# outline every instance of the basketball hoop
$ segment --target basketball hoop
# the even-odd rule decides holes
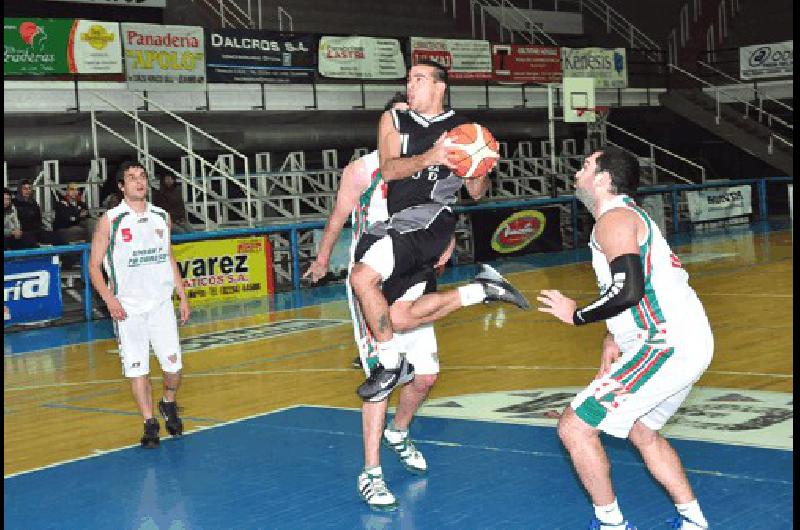
[[[595,107],[577,107],[574,109],[577,117],[580,118],[586,113],[593,113],[595,117],[594,121],[599,122],[604,122],[608,116],[609,112],[609,106],[597,106]]]

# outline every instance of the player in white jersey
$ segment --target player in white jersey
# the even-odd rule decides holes
[[[436,339],[431,323],[455,310],[487,299],[484,285],[477,282],[442,293],[436,293],[436,270],[443,268],[452,251],[453,240],[436,265],[408,276],[393,278],[383,283],[382,290],[390,306],[390,318],[398,331],[396,340],[406,354],[398,407],[392,422],[384,429],[389,396],[394,386],[365,401],[362,407],[365,456],[365,468],[359,476],[357,484],[361,496],[371,507],[390,510],[396,507],[396,499],[386,486],[380,465],[380,444],[382,436],[385,443],[396,452],[408,470],[415,473],[427,472],[427,463],[408,435],[409,426],[417,409],[427,396],[438,376],[439,368]],[[380,176],[378,154],[374,151],[349,164],[343,171],[335,207],[325,228],[316,258],[303,276],[314,283],[327,274],[330,255],[348,216],[352,218],[353,232],[350,268],[352,268],[354,251],[359,238],[372,226],[388,219],[386,186]],[[377,342],[370,332],[348,281],[346,285],[356,340],[364,369],[368,377],[378,364]],[[387,110],[392,107],[403,108],[405,99],[398,93],[387,105]],[[490,300],[506,300],[499,297]]]
[[[159,446],[159,424],[153,413],[152,393],[149,375],[149,349],[151,343],[163,370],[163,397],[158,405],[169,433],[174,436],[182,434],[183,427],[175,399],[181,379],[182,362],[172,295],[175,290],[180,300],[179,307],[181,322],[185,324],[189,320],[190,312],[181,277],[171,250],[171,221],[165,211],[147,202],[148,179],[144,167],[136,162],[126,162],[120,166],[116,179],[124,197],[119,205],[105,213],[98,222],[91,245],[90,276],[93,285],[107,306],[115,325],[124,376],[130,379],[134,398],[144,419],[144,435],[141,440],[142,446],[150,448]],[[105,268],[109,280],[106,285],[101,267]]]
[[[543,306],[538,310],[552,314],[568,324],[580,325],[605,320],[609,331],[602,345],[601,366],[593,382],[577,395],[561,416],[558,431],[576,470],[594,505],[595,515],[590,527],[600,530],[634,528],[624,518],[619,508],[610,478],[610,466],[598,435],[599,431],[621,438],[628,438],[639,450],[649,471],[671,496],[678,511],[673,528],[704,529],[708,526],[676,452],[658,432],[678,408],[710,363],[713,352],[713,337],[703,306],[688,282],[688,275],[653,221],[631,198],[639,185],[639,167],[637,159],[621,149],[608,146],[588,157],[576,177],[576,195],[597,220],[591,235],[592,262],[601,290],[601,297],[579,310],[575,301],[554,290],[542,290],[538,299]]]

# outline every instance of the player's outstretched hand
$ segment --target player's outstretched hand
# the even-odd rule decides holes
[[[311,263],[309,267],[303,275],[302,279],[309,281],[312,283],[317,283],[321,279],[327,274],[327,267],[316,260]]]
[[[577,306],[576,302],[570,298],[565,296],[559,290],[541,290],[537,300],[545,306],[536,308],[542,312],[550,313],[560,320],[574,326],[573,316]]]
[[[179,307],[180,321],[182,325],[185,325],[189,320],[191,312],[190,307],[188,303],[188,300],[184,298],[180,300]]]

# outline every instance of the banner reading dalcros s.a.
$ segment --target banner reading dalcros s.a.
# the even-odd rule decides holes
[[[276,83],[309,82],[316,71],[316,38],[310,34],[287,34],[276,32],[236,29],[209,30],[206,44],[208,81],[222,83]]]
[[[4,75],[106,74],[122,73],[121,48],[118,23],[70,19],[4,18]]]
[[[173,245],[173,254],[176,260],[190,304],[211,302],[240,300],[265,296],[274,292],[274,287],[271,244],[266,236],[178,243]]]
[[[121,30],[124,50],[126,77],[128,88],[132,90],[153,90],[204,91],[206,86],[205,48],[203,28],[199,27],[129,23],[122,23]]]
[[[487,80],[492,78],[492,61],[490,43],[484,40],[444,39],[417,37],[411,37],[410,41],[412,65],[416,64],[422,60],[431,60],[441,64],[448,70],[448,78],[452,80]]]
[[[395,79],[404,78],[406,74],[405,64],[400,47],[399,41],[395,39],[352,36],[354,37],[344,37],[322,36],[319,42],[318,53],[319,72],[322,76],[334,78],[367,79]]]
[[[569,48],[561,47],[563,77],[595,78],[595,89],[616,88],[628,88],[628,72],[626,58],[626,50],[622,48],[607,49],[601,48]]]
[[[556,207],[546,207],[533,209],[517,210],[505,208],[475,211],[470,213],[476,261],[495,259],[501,257],[540,252],[558,251],[563,249],[560,222],[560,209]]]

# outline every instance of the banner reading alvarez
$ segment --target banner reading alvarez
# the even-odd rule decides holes
[[[266,236],[217,240],[209,240],[174,244],[173,251],[188,297],[192,304],[262,297],[274,293],[274,286],[271,244]]]
[[[475,211],[471,213],[475,257],[475,261],[485,261],[503,257],[542,252],[559,251],[563,249],[560,221],[560,209],[556,207],[542,207],[534,209],[514,211],[508,208]]]

